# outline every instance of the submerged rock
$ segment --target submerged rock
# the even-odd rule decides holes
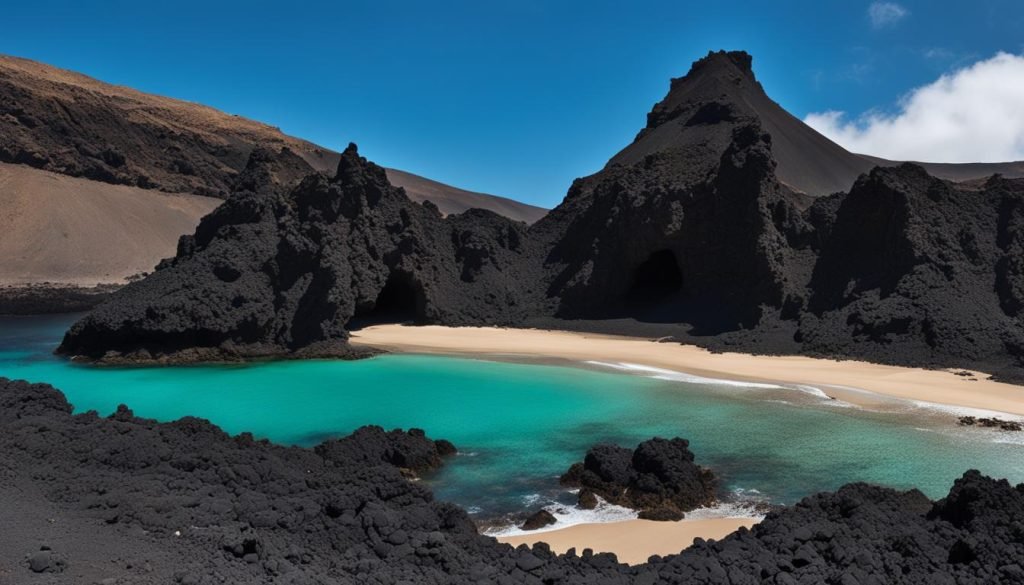
[[[958,420],[958,424],[962,426],[976,426],[988,428],[996,428],[1005,431],[1009,431],[1018,432],[1024,430],[1024,424],[1018,421],[1009,421],[991,417],[962,416]]]
[[[670,439],[655,438],[641,443],[634,451],[613,445],[598,445],[590,449],[582,463],[573,464],[560,480],[563,485],[580,488],[579,498],[580,506],[587,509],[596,506],[596,495],[611,503],[640,511],[640,518],[667,521],[682,519],[687,511],[713,504],[716,498],[717,480],[711,471],[696,465],[687,440],[679,438]]]

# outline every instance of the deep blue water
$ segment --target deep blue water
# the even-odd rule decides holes
[[[957,428],[953,414],[908,407],[876,412],[840,405],[791,388],[772,389],[679,382],[577,367],[530,365],[418,355],[389,355],[361,361],[290,361],[246,365],[135,368],[102,368],[73,364],[51,353],[74,316],[0,318],[0,376],[50,383],[63,391],[77,411],[94,410],[107,415],[123,402],[140,415],[169,421],[189,414],[209,419],[231,433],[247,431],[280,443],[310,445],[367,424],[424,428],[430,436],[452,440],[463,453],[427,480],[439,498],[463,505],[483,521],[492,522],[557,502],[570,503],[573,497],[558,486],[557,476],[597,441],[631,446],[654,435],[687,437],[700,462],[723,476],[728,497],[765,499],[786,504],[815,491],[833,489],[849,481],[868,481],[902,488],[917,487],[934,498],[944,494],[953,480],[970,467],[1020,483],[1024,478],[1024,437],[1000,432]]]

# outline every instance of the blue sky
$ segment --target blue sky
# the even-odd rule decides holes
[[[648,109],[667,92],[669,78],[684,75],[692,62],[712,49],[746,49],[754,55],[754,69],[770,95],[800,118],[816,112],[843,111],[850,117],[898,113],[900,98],[946,73],[1002,53],[1024,54],[1024,3],[1014,0],[874,2],[709,2],[502,1],[430,2],[192,2],[59,2],[39,0],[5,6],[0,52],[32,58],[147,91],[200,102],[279,126],[287,132],[336,149],[354,140],[365,155],[376,161],[466,188],[509,196],[548,207],[559,202],[573,178],[595,172],[643,126]]]

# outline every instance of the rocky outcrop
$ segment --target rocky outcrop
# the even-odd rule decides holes
[[[1011,421],[988,417],[961,416],[958,420],[958,424],[962,426],[976,426],[986,428],[993,428],[1005,431],[1017,432],[1024,431],[1024,425],[1019,421]]]
[[[634,450],[612,445],[597,445],[588,451],[583,462],[573,464],[560,480],[563,485],[580,489],[579,501],[582,508],[591,508],[594,494],[611,503],[639,510],[641,518],[653,520],[681,520],[688,511],[713,504],[716,498],[717,480],[712,472],[695,464],[695,456],[689,449],[689,441],[679,438],[670,439],[655,438],[642,443]]]
[[[852,483],[835,493],[818,494],[768,515],[762,523],[717,542],[700,540],[684,552],[632,567],[617,564],[613,554],[555,555],[544,545],[514,549],[478,534],[466,513],[450,504],[436,502],[424,486],[407,480],[386,454],[407,441],[428,445],[419,434],[385,433],[375,428],[316,449],[277,446],[244,434],[232,438],[204,420],[189,418],[166,424],[136,417],[126,407],[103,419],[94,413],[74,414],[62,395],[50,386],[0,379],[0,522],[0,562],[5,580],[27,583],[38,570],[54,583],[132,582],[137,584],[176,583],[366,583],[459,584],[482,583],[582,585],[759,583],[1017,583],[1024,575],[1018,559],[1024,558],[1024,485],[1015,487],[970,471],[957,481],[947,497],[934,504],[920,494]]]
[[[613,167],[594,177],[575,183],[564,204],[539,223],[536,230],[557,229],[558,236],[545,260],[553,275],[547,293],[557,299],[556,315],[566,318],[632,317],[645,321],[690,323],[703,335],[759,325],[764,308],[781,308],[786,299],[798,293],[790,274],[804,269],[795,265],[802,260],[789,244],[808,230],[799,208],[800,200],[775,180],[770,138],[753,119],[740,121],[726,120],[719,124],[700,128],[697,147],[648,155],[644,162],[630,167]]]
[[[547,511],[542,509],[529,516],[520,527],[522,530],[529,531],[538,530],[547,526],[557,523],[557,520],[554,515]]]
[[[823,242],[809,284],[807,310],[801,313],[796,335],[804,351],[830,355],[848,355],[876,361],[931,364],[970,364],[1009,378],[1019,378],[1024,335],[1019,316],[1014,312],[1013,263],[1017,255],[1010,251],[1021,232],[1014,225],[1011,211],[1024,202],[1024,181],[995,178],[974,186],[955,185],[932,177],[918,166],[906,165],[896,168],[878,168],[861,178],[848,195],[843,196]]]
[[[256,151],[234,185],[233,196],[179,246],[178,256],[141,282],[129,286],[70,329],[60,352],[110,362],[191,361],[279,356],[359,356],[346,344],[349,329],[377,321],[473,325],[569,327],[664,337],[717,349],[854,358],[913,366],[971,368],[1008,380],[1024,380],[1024,235],[1024,180],[1000,178],[957,184],[931,177],[919,166],[879,167],[862,176],[849,191],[815,199],[794,186],[783,157],[795,156],[792,123],[767,104],[745,53],[714,53],[698,62],[651,112],[646,129],[599,173],[576,181],[561,205],[530,227],[478,209],[442,218],[432,204],[416,204],[389,183],[383,171],[348,148],[333,175],[312,174],[290,189],[302,172],[304,160],[289,151]]]
[[[405,431],[396,429],[389,432],[378,426],[366,426],[341,439],[326,441],[315,447],[314,451],[325,459],[336,460],[346,460],[368,466],[378,465],[382,462],[398,468],[412,477],[438,469],[443,465],[443,458],[456,454],[458,449],[450,442],[444,439],[434,440],[427,438],[423,429],[412,429]]]
[[[176,257],[162,264],[153,275],[118,292],[115,300],[101,306],[67,332],[60,352],[113,362],[146,362],[227,360],[276,356],[359,356],[346,343],[349,327],[381,319],[417,322],[509,324],[524,316],[525,309],[516,293],[522,281],[518,274],[526,226],[480,209],[443,219],[434,206],[414,203],[387,181],[384,170],[361,158],[353,145],[343,153],[333,179],[321,174],[308,175],[294,190],[277,177],[292,177],[303,162],[286,150],[276,153],[257,151],[240,177],[235,195],[201,222],[194,236],[182,237]]]

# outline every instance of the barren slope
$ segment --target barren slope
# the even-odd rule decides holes
[[[910,161],[926,169],[928,173],[936,177],[948,180],[960,182],[984,178],[996,174],[1000,174],[1007,178],[1019,178],[1024,177],[1024,161],[1020,161],[993,163],[942,163]],[[883,166],[897,166],[902,163],[868,155],[856,155],[868,160],[874,165]]]
[[[395,169],[386,169],[387,178],[393,185],[404,188],[410,199],[417,201],[429,200],[438,206],[443,214],[448,215],[462,212],[472,208],[486,209],[514,220],[532,224],[546,214],[549,210],[503,197],[468,191],[451,186],[416,175]]]
[[[200,218],[214,209],[221,200],[193,195],[170,194],[133,187],[112,185],[61,175],[24,166],[0,163],[0,285],[16,285],[46,282],[90,286],[101,283],[117,283],[134,274],[151,271],[159,260],[174,255],[176,243],[180,235],[193,231]]]
[[[329,149],[282,133],[278,128],[199,104],[141,92],[30,60],[0,55],[0,161],[23,164],[67,175],[170,192],[191,193],[223,198],[230,192],[233,179],[243,169],[253,147],[288,148],[304,159],[314,170],[334,172],[340,154]],[[397,170],[392,172],[396,185],[405,187],[413,201],[432,200],[448,215],[473,207],[488,209],[521,221],[534,222],[545,210],[500,197],[467,191]]]

